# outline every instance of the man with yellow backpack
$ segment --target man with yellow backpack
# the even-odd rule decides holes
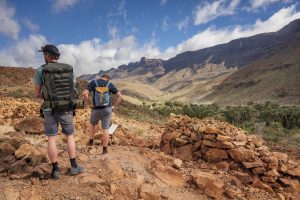
[[[118,90],[110,81],[110,75],[103,74],[100,79],[96,79],[91,81],[83,92],[83,96],[85,100],[88,104],[92,104],[91,116],[90,117],[89,136],[89,140],[88,145],[93,146],[95,132],[99,121],[101,120],[101,124],[103,132],[102,140],[103,148],[102,155],[105,160],[108,156],[108,151],[107,147],[109,142],[109,130],[112,112],[112,110],[117,108],[121,102],[122,96]],[[113,104],[111,101],[111,93],[114,94],[115,99]],[[91,92],[93,99],[90,103],[89,95]]]

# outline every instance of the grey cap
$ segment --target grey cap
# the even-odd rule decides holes
[[[40,51],[39,49],[39,52],[43,52],[48,53],[54,55],[60,56],[60,52],[59,51],[55,45],[48,44],[46,45],[43,47],[42,46]]]

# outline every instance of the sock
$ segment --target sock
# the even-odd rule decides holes
[[[94,139],[89,139],[89,145],[93,145]]]
[[[108,151],[107,147],[103,147],[103,152],[101,153],[106,154],[108,153]]]
[[[52,172],[57,171],[59,171],[58,164],[57,162],[53,163],[52,164]]]
[[[71,166],[76,168],[77,167],[76,158],[71,158],[73,159],[70,159]]]

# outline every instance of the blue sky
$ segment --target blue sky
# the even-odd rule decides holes
[[[73,65],[77,74],[94,73],[102,69],[107,69],[131,62],[139,61],[140,57],[168,59],[181,52],[200,49],[222,43],[228,42],[233,39],[254,35],[259,33],[276,31],[295,19],[300,18],[300,7],[296,0],[218,0],[214,1],[178,0],[41,0],[0,0],[0,65],[10,66],[37,67],[43,64],[42,56],[36,52],[43,44],[50,43],[56,44],[61,52],[61,61],[66,62]]]

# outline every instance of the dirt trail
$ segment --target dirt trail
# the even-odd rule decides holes
[[[58,181],[50,179],[46,171],[50,169],[50,164],[44,161],[41,165],[45,167],[38,171],[38,177],[31,168],[35,169],[34,163],[25,159],[30,164],[14,169],[7,167],[18,162],[17,153],[24,143],[34,151],[38,158],[47,155],[47,138],[43,135],[41,127],[31,130],[24,124],[17,126],[22,131],[14,132],[12,127],[30,116],[31,123],[41,123],[36,117],[37,113],[38,103],[27,99],[0,98],[1,102],[5,102],[6,108],[0,108],[0,155],[0,200],[10,200],[63,199],[86,200],[84,199],[133,200],[137,199],[142,200],[164,199],[175,200],[188,200],[211,199],[212,193],[222,191],[216,198],[221,199],[240,199],[244,200],[279,199],[290,199],[280,194],[266,191],[262,188],[254,188],[248,183],[240,183],[246,179],[245,173],[235,172],[227,167],[225,162],[208,162],[204,159],[193,159],[185,161],[184,157],[180,160],[160,151],[159,147],[162,136],[167,129],[163,126],[147,122],[140,122],[115,115],[113,115],[113,121],[122,125],[116,130],[115,144],[109,147],[109,159],[103,161],[100,156],[101,150],[101,136],[98,132],[95,137],[95,146],[91,148],[86,145],[89,110],[79,110],[75,119],[76,133],[75,138],[77,146],[77,162],[85,167],[85,172],[76,176],[69,176],[69,163],[64,136],[60,133],[58,140],[59,158],[59,164],[61,171],[61,177]],[[185,142],[188,138],[185,137],[175,140],[177,145]],[[299,182],[293,182],[291,186],[297,189]],[[172,132],[177,136],[177,129]],[[186,128],[181,132],[188,133]],[[202,188],[202,183],[206,183]]]

